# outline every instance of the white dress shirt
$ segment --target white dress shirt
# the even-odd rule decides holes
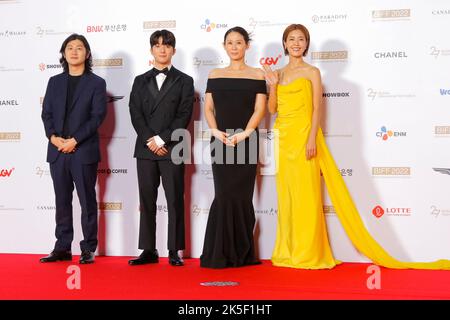
[[[163,73],[159,73],[155,78],[157,83],[158,89],[160,90],[167,76],[167,75]],[[154,136],[155,143],[159,146],[157,147],[161,147],[165,145],[165,142],[158,136],[160,135],[155,135],[157,136]],[[171,65],[170,65],[167,67],[170,72]],[[149,145],[150,143],[146,144]]]

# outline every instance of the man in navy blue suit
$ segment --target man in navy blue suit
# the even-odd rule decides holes
[[[80,243],[81,251],[80,264],[93,263],[98,242],[97,235],[97,219],[98,213],[95,187],[96,183],[98,164],[100,157],[98,129],[106,115],[106,83],[104,79],[92,73],[92,58],[89,44],[84,36],[72,33],[63,43],[60,50],[61,56],[60,61],[65,71],[49,79],[43,103],[42,117],[46,135],[49,140],[47,155],[55,193],[56,217],[56,241],[54,249],[48,256],[40,259],[41,262],[50,262],[72,260],[71,247],[73,239],[73,225],[72,204],[74,184],[81,204],[81,222],[84,239]]]

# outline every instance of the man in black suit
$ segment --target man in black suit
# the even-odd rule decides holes
[[[175,37],[173,33],[167,30],[157,30],[150,37],[151,54],[154,58],[154,68],[147,72],[136,77],[131,91],[129,104],[132,123],[137,133],[134,156],[137,160],[137,168],[140,203],[140,217],[139,248],[144,250],[139,257],[129,261],[129,265],[139,265],[149,263],[157,263],[159,257],[156,248],[156,208],[157,194],[161,178],[167,201],[168,211],[168,237],[169,263],[174,266],[182,266],[184,263],[177,251],[185,249],[184,200],[184,163],[170,153],[177,142],[171,135],[177,130],[185,130],[191,118],[193,108],[194,94],[193,79],[171,65],[171,60],[175,52]]]
[[[40,259],[41,263],[68,260],[72,260],[71,245],[73,238],[73,226],[72,203],[74,184],[80,201],[81,209],[81,222],[84,238],[80,243],[82,253],[79,262],[83,264],[94,262],[97,245],[97,204],[95,187],[97,176],[97,169],[100,158],[98,128],[106,116],[106,83],[104,79],[92,73],[92,58],[89,44],[84,36],[72,33],[63,43],[60,50],[61,56],[60,61],[64,69],[63,73],[50,77],[43,103],[42,116],[46,135],[49,140],[47,155],[54,187],[56,211],[56,228],[55,233],[57,240],[53,251],[47,256]]]

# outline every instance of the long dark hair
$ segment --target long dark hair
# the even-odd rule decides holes
[[[86,50],[86,55],[87,57],[85,61],[85,72],[92,72],[92,58],[90,46],[86,38],[82,35],[74,33],[69,36],[69,37],[65,39],[60,49],[61,57],[59,60],[62,65],[65,72],[68,72],[69,70],[67,61],[64,55],[65,50],[69,42],[75,40],[80,40],[83,44]]]

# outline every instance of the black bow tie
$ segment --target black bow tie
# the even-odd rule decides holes
[[[161,70],[157,69],[158,68],[153,68],[153,72],[155,76],[156,76],[161,73],[165,74],[166,76],[169,70],[167,67]]]

